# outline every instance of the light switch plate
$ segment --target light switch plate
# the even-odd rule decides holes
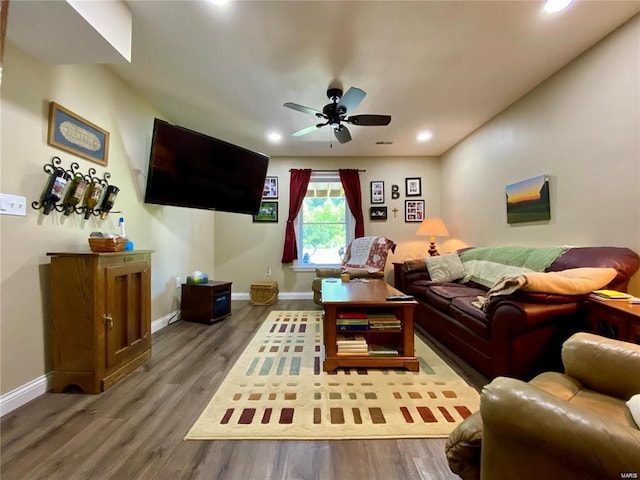
[[[26,197],[22,196],[0,193],[0,215],[26,216]]]

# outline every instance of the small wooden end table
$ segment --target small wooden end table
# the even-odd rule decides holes
[[[640,344],[640,305],[630,303],[626,300],[602,300],[589,298],[587,305],[587,321],[591,332],[603,336],[633,343]]]
[[[386,301],[388,295],[398,295],[403,293],[379,279],[368,279],[364,281],[352,280],[344,283],[339,279],[329,278],[322,281],[322,297],[325,313],[323,322],[324,350],[324,358],[323,367],[324,371],[331,372],[340,367],[399,368],[404,368],[415,372],[419,370],[419,362],[415,356],[413,318],[414,309],[417,304],[416,300],[400,301]],[[337,351],[337,319],[339,314],[353,311],[374,313],[389,312],[400,321],[401,327],[397,329],[378,331],[369,329],[351,332],[363,335],[368,343],[392,345],[398,350],[398,355],[375,355],[363,354],[340,356]]]

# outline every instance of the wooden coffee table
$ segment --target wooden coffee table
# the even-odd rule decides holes
[[[353,280],[346,282],[331,278],[322,281],[322,301],[325,313],[323,323],[324,357],[323,370],[329,372],[341,367],[398,368],[405,368],[414,372],[419,370],[419,364],[414,352],[414,339],[413,316],[414,309],[417,304],[416,300],[400,301],[387,301],[386,296],[402,294],[403,293],[379,279],[364,281]],[[341,333],[363,334],[368,344],[391,345],[398,351],[398,355],[371,355],[367,353],[342,355],[338,354],[336,341],[337,333],[337,317],[357,313],[365,312],[369,315],[389,314],[400,320],[400,327],[386,330],[361,330]]]

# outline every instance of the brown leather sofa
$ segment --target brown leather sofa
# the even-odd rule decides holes
[[[604,479],[637,478],[640,474],[640,430],[625,403],[634,395],[640,393],[640,345],[613,340],[587,333],[577,333],[563,344],[562,358],[566,373],[544,372],[527,383],[512,378],[498,377],[482,389],[479,411],[470,416],[449,436],[445,449],[450,469],[465,480],[478,479],[500,480],[505,479]]]
[[[405,261],[401,268],[401,291],[414,296],[418,303],[414,316],[414,322],[477,370],[490,379],[502,375],[528,380],[541,371],[561,369],[560,352],[562,342],[577,331],[585,329],[583,308],[586,295],[558,295],[521,292],[493,298],[483,310],[474,305],[478,296],[486,295],[488,288],[479,284],[452,282],[438,283],[431,280],[425,262],[421,260]],[[618,273],[608,288],[626,291],[630,277],[637,271],[640,265],[640,257],[630,249],[618,247],[572,247],[567,249],[547,267],[545,271],[553,272],[581,267],[612,267]]]

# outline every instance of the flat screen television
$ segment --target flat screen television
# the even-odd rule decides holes
[[[145,196],[145,203],[185,207],[248,214],[257,214],[260,206],[269,161],[269,157],[203,134],[167,122],[156,118],[154,124]]]

